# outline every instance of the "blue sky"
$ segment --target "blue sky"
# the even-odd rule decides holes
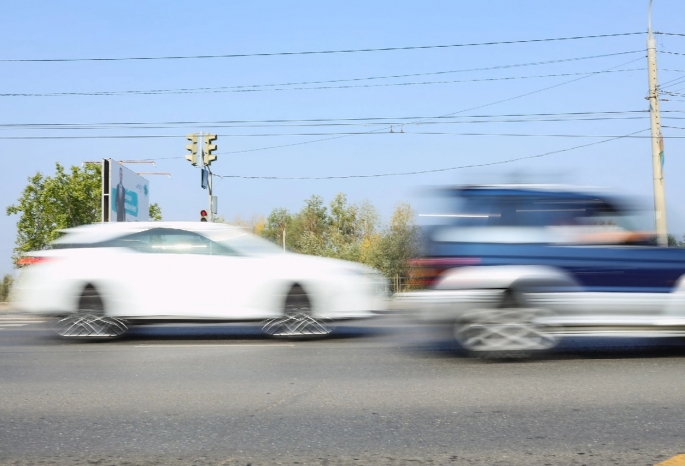
[[[468,82],[303,90],[277,85],[278,90],[145,95],[26,97],[0,97],[0,124],[209,122],[148,128],[102,126],[94,129],[54,130],[3,127],[0,137],[37,136],[167,135],[173,137],[114,139],[0,139],[0,203],[4,207],[18,199],[27,177],[39,171],[52,175],[55,162],[70,165],[105,157],[117,159],[165,159],[139,170],[172,172],[172,178],[151,177],[151,200],[160,204],[166,220],[195,220],[206,205],[206,192],[199,188],[199,173],[184,160],[185,134],[197,131],[218,132],[219,159],[213,166],[215,173],[231,175],[281,176],[329,176],[417,171],[499,161],[559,150],[601,140],[598,136],[617,136],[649,128],[647,114],[618,114],[619,119],[582,121],[535,121],[501,122],[512,117],[492,117],[487,124],[425,119],[421,126],[409,117],[433,117],[455,112],[457,116],[637,111],[646,109],[647,79],[643,52],[551,64],[476,71],[465,70],[645,50],[645,35],[521,44],[362,53],[232,58],[226,59],[32,63],[0,62],[1,93],[87,92],[230,87],[455,71],[445,74],[324,84],[317,87],[472,80]],[[1,59],[210,55],[417,46],[536,39],[646,31],[648,0],[468,1],[315,1],[149,2],[39,2],[6,0],[0,20]],[[214,182],[220,211],[224,217],[266,215],[276,206],[297,210],[308,196],[318,193],[328,200],[344,191],[353,202],[369,199],[387,216],[399,201],[417,202],[417,187],[517,179],[602,186],[652,201],[650,139],[629,138],[506,165],[386,178],[291,181],[228,179]],[[666,128],[666,177],[669,229],[678,234],[685,231],[683,157],[685,130]],[[278,126],[262,123],[239,127],[218,127],[210,122],[366,118],[406,118],[404,127],[301,145],[239,153],[247,150],[311,141],[342,132],[369,132],[382,126]],[[685,53],[685,37],[657,36],[661,84],[685,75],[685,56],[662,52]],[[653,24],[656,31],[685,34],[685,3],[678,0],[655,0]],[[0,216],[0,273],[10,271],[16,217]],[[663,96],[664,126],[685,127],[685,96]],[[604,71],[613,70],[513,100],[464,111],[559,84],[582,76],[529,77],[533,76]],[[667,89],[685,94],[685,82]],[[561,137],[504,136],[512,133]],[[472,81],[514,77],[522,79]],[[458,134],[410,134],[421,132]]]

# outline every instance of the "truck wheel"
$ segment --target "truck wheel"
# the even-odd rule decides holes
[[[544,309],[529,308],[525,306],[524,302],[515,292],[507,290],[504,295],[499,308],[476,310],[464,316],[454,326],[454,336],[464,349],[468,351],[470,355],[483,358],[496,358],[500,359],[529,357],[554,347],[558,341],[557,337],[549,332],[547,327],[539,322],[540,318],[547,316],[549,312]]]

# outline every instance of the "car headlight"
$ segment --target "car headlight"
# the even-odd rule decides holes
[[[379,272],[371,268],[351,268],[345,270],[348,272],[359,277],[363,277],[370,287],[373,294],[384,297],[388,297],[391,293],[390,288],[390,282]]]
[[[391,293],[390,286],[390,282],[382,274],[378,272],[373,271],[371,272],[366,272],[365,275],[366,279],[370,282],[373,290],[373,293],[385,297],[389,297]]]

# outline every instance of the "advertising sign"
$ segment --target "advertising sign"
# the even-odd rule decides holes
[[[103,221],[116,222],[149,221],[149,181],[122,165],[111,160],[105,160],[103,175],[103,188],[108,188],[103,190]]]

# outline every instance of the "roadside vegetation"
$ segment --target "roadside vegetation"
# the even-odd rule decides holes
[[[9,294],[13,284],[14,278],[11,274],[5,274],[0,282],[0,302],[7,302]]]
[[[238,224],[267,239],[294,252],[335,258],[362,263],[378,269],[389,279],[393,290],[403,288],[408,278],[408,261],[418,255],[420,244],[420,231],[415,222],[415,213],[409,204],[401,203],[396,206],[388,221],[384,222],[376,208],[367,200],[357,204],[350,204],[345,193],[339,193],[327,206],[322,197],[314,195],[305,200],[301,209],[295,213],[283,208],[276,208],[266,218],[257,217],[247,221],[237,218],[227,223]]]

